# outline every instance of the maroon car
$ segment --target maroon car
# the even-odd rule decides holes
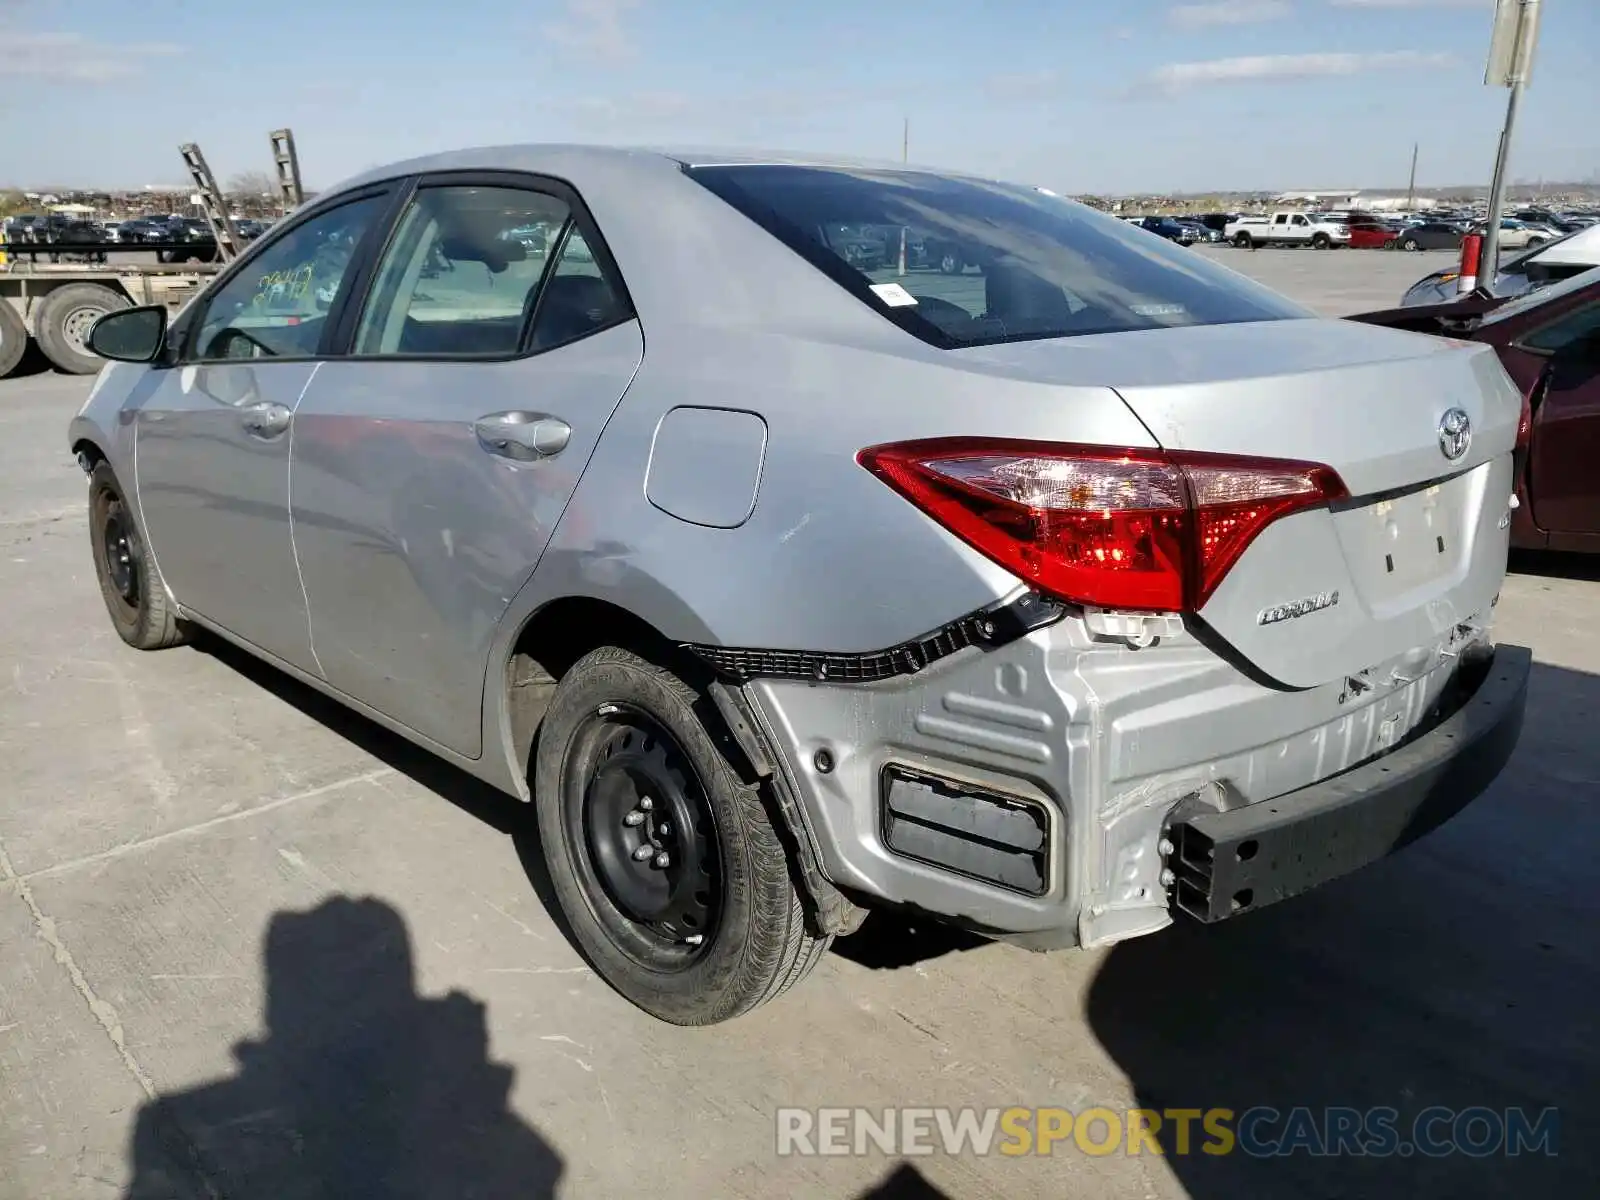
[[[1555,284],[1508,299],[1475,293],[1453,303],[1388,310],[1354,316],[1353,320],[1493,344],[1503,365],[1524,396],[1523,423],[1519,438],[1517,493],[1521,503],[1513,517],[1512,542],[1519,548],[1600,552],[1600,267]]]

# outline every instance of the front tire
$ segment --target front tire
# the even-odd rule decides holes
[[[1419,242],[1413,237],[1408,237],[1401,242],[1401,247],[1404,251],[1411,252],[1418,252],[1421,248]]]
[[[113,626],[124,642],[138,649],[151,650],[175,646],[187,640],[187,627],[179,620],[154,563],[139,532],[132,511],[108,463],[97,463],[90,478],[90,532],[97,578]]]
[[[604,646],[583,658],[562,678],[539,732],[533,779],[541,839],[553,889],[580,948],[603,979],[629,1001],[662,1020],[681,1025],[706,1025],[728,1020],[771,1000],[809,974],[833,939],[811,933],[779,831],[760,791],[737,776],[696,713],[699,695],[675,674],[622,649]]]

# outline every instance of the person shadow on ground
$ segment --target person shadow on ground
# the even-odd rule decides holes
[[[123,1200],[186,1200],[221,1196],[233,1200],[357,1200],[362,1197],[538,1200],[553,1196],[563,1167],[558,1153],[508,1107],[514,1069],[489,1061],[486,1008],[462,992],[426,999],[416,992],[409,935],[402,915],[382,900],[336,897],[310,911],[277,913],[265,934],[266,1035],[233,1048],[240,1067],[233,1076],[149,1101],[138,1113],[131,1139],[131,1180]]]

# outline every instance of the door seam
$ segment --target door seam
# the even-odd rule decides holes
[[[287,512],[291,549],[304,606],[308,637],[308,648],[319,675],[326,681],[328,677],[317,653],[309,597],[299,556],[295,530],[293,479],[295,440],[298,409],[323,364],[319,361],[315,365],[297,397],[292,411],[289,432],[287,475]]]

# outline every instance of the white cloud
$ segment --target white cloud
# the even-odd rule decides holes
[[[1284,0],[1212,0],[1212,2],[1178,5],[1169,10],[1169,18],[1174,24],[1188,28],[1252,24],[1284,18],[1290,14],[1292,6]]]
[[[546,32],[553,40],[586,57],[605,63],[615,65],[634,60],[638,55],[638,48],[626,23],[627,16],[638,7],[640,0],[566,0],[566,14],[564,19],[549,26]]]
[[[174,44],[153,42],[142,43],[98,42],[76,33],[59,32],[7,33],[0,49],[0,76],[95,84],[133,77],[142,73],[148,59],[171,56],[180,53],[182,48]]]
[[[1285,81],[1334,76],[1345,76],[1384,70],[1441,68],[1455,65],[1454,56],[1446,53],[1425,53],[1413,50],[1369,53],[1320,53],[1250,56],[1163,65],[1150,74],[1148,81],[1169,91],[1207,85],[1246,82]]]

